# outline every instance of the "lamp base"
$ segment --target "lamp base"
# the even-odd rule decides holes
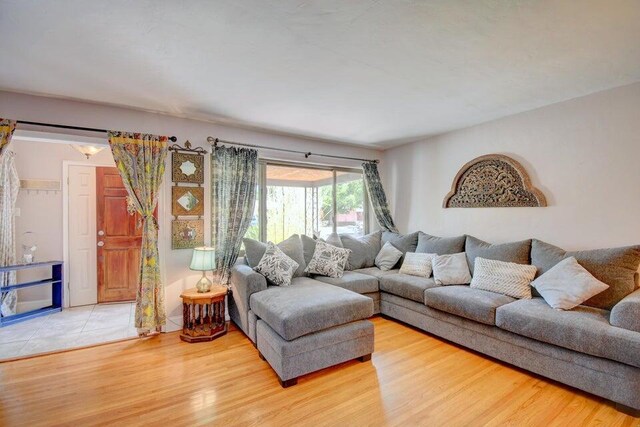
[[[210,291],[212,286],[212,281],[206,277],[205,272],[203,272],[203,274],[202,278],[198,281],[196,285],[197,291],[199,293],[205,293]]]

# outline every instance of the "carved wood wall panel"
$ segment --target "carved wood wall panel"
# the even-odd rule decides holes
[[[455,177],[450,191],[445,198],[443,204],[444,208],[509,207],[542,207],[547,206],[546,199],[543,193],[532,185],[528,174],[519,162],[505,155],[491,154],[476,158],[463,166]]]

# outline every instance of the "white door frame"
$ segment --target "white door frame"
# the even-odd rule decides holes
[[[63,160],[62,171],[62,201],[63,205],[62,209],[63,213],[63,258],[64,266],[63,270],[64,278],[64,290],[63,294],[64,296],[63,307],[68,308],[70,305],[70,287],[69,274],[70,276],[69,265],[70,258],[69,249],[69,166],[100,167],[114,167],[114,164],[101,164],[89,163],[81,161],[75,161]]]
[[[69,197],[69,186],[68,182],[69,174],[69,166],[109,167],[115,167],[115,164],[91,163],[80,161],[63,160],[62,165],[62,183],[63,239],[63,256],[64,268],[63,266],[64,281],[63,286],[64,290],[63,294],[64,298],[63,303],[63,308],[68,308],[70,304],[69,269],[69,213],[68,207]],[[164,215],[167,204],[165,201],[164,193],[166,190],[167,182],[163,179],[159,193],[158,204],[159,222]],[[164,231],[159,234],[159,251],[162,259],[166,260],[167,252],[165,241],[170,232]],[[161,262],[160,271],[163,282],[167,276],[166,266],[166,262]]]

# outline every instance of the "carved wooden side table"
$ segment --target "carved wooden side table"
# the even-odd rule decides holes
[[[227,328],[225,317],[225,297],[228,291],[227,287],[218,285],[214,285],[209,292],[199,294],[195,288],[184,291],[181,295],[183,302],[183,330],[180,337],[183,341],[190,342],[197,342],[210,341],[222,335],[226,334]]]

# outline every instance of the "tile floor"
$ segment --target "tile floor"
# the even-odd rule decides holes
[[[95,344],[129,338],[137,336],[137,331],[134,326],[134,303],[120,303],[118,304],[105,304],[84,306],[64,309],[62,312],[56,313],[0,328],[0,359],[5,359]]]

